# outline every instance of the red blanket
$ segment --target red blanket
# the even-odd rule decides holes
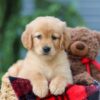
[[[94,83],[93,85],[87,86],[80,85],[74,84],[76,85],[71,85],[67,87],[66,88],[65,92],[61,95],[56,96],[52,95],[49,93],[48,96],[42,99],[41,99],[33,94],[32,89],[32,87],[29,81],[29,80],[19,78],[13,77],[9,77],[11,84],[15,92],[17,97],[18,97],[19,100],[93,100],[93,98],[95,98],[94,100],[100,100],[99,95],[100,86],[99,83],[95,82]]]

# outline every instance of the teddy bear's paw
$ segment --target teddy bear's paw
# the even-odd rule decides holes
[[[49,87],[51,94],[58,95],[60,95],[64,93],[66,86],[66,81],[60,81],[55,79],[53,80],[52,80]]]
[[[84,73],[81,73],[77,75],[76,75],[73,77],[74,81],[74,83],[84,85],[89,85],[94,83],[94,81],[93,77],[92,77],[86,72],[82,72]]]
[[[42,82],[36,81],[38,82],[34,82],[33,85],[32,83],[33,89],[34,94],[41,98],[47,97],[46,96],[48,93],[48,82],[46,81],[40,81]]]

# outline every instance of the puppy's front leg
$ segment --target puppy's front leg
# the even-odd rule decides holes
[[[57,76],[55,77],[54,77],[50,84],[49,88],[51,93],[55,95],[59,95],[62,94],[65,90],[67,84],[67,80],[66,77],[62,76]]]
[[[45,97],[48,93],[48,82],[44,76],[40,73],[37,73],[37,75],[36,73],[31,81],[32,87],[33,85],[33,90],[34,94],[40,97],[41,98]]]

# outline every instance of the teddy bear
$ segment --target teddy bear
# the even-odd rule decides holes
[[[95,31],[84,27],[77,27],[75,28],[68,28],[68,32],[70,32],[71,36],[71,43],[68,49],[68,56],[70,60],[72,73],[73,75],[74,83],[82,83],[86,82],[86,84],[90,84],[93,82],[93,78],[94,79],[98,81],[100,81],[100,64],[96,61],[96,57],[97,57],[100,46],[100,32]]]

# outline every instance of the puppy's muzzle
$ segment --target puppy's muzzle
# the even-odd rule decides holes
[[[44,55],[48,55],[51,49],[50,47],[46,46],[44,47],[43,48],[43,53]]]

